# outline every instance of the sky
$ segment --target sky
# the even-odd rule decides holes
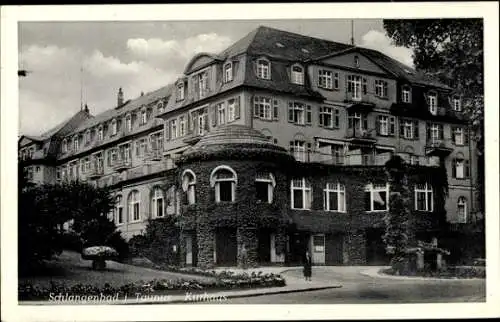
[[[351,36],[351,20],[342,19],[286,20],[178,21],[68,22],[20,22],[18,28],[19,68],[29,71],[28,76],[19,78],[19,134],[39,135],[67,119],[80,109],[81,96],[88,105],[91,113],[95,115],[115,106],[118,88],[123,87],[125,99],[134,99],[142,92],[146,93],[168,84],[180,76],[189,59],[199,52],[220,52],[259,26],[263,25],[301,34],[349,44]],[[381,19],[354,19],[354,37],[356,45],[378,50],[412,67],[412,50],[393,46],[385,33]]]

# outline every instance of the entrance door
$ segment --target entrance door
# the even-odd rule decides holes
[[[237,248],[236,229],[230,228],[221,228],[216,231],[216,264],[223,266],[235,266],[237,263]]]
[[[316,234],[311,236],[312,248],[311,246],[312,254],[312,262],[315,264],[324,264],[325,262],[325,235],[323,234]]]
[[[384,242],[382,238],[383,234],[383,229],[366,229],[366,259],[368,265],[386,265],[390,263],[390,256],[386,252],[386,247]]]
[[[266,264],[271,262],[271,234],[270,230],[266,229],[261,229],[259,230],[258,239],[258,247],[259,263],[262,264]]]

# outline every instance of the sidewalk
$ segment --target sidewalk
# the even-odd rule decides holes
[[[141,295],[141,298],[133,297],[129,297],[126,299],[119,299],[99,302],[67,301],[61,302],[39,301],[27,301],[19,302],[20,305],[95,305],[110,304],[121,305],[168,304],[191,303],[204,303],[211,304],[222,303],[226,300],[231,298],[252,297],[266,295],[281,294],[337,288],[343,287],[341,284],[335,281],[318,281],[320,280],[305,281],[304,279],[291,276],[283,276],[286,282],[286,286],[280,287],[260,288],[240,290],[232,290],[216,292],[210,291],[188,291],[184,294],[180,295]],[[281,274],[286,271],[293,270],[302,269],[302,267],[261,267],[257,268],[243,270],[238,268],[219,268],[216,270],[230,270],[236,273],[246,272],[250,274],[254,272]]]
[[[462,282],[471,281],[486,280],[481,278],[437,278],[433,277],[411,276],[401,276],[385,274],[380,272],[381,269],[390,268],[388,267],[383,267],[378,266],[374,267],[368,267],[365,269],[360,271],[360,274],[371,277],[376,278],[391,279],[395,280],[418,281],[434,281],[451,282],[455,282],[459,281]]]

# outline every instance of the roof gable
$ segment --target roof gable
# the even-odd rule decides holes
[[[213,62],[222,60],[221,58],[216,55],[208,53],[199,53],[192,58],[186,66],[185,71],[184,69],[184,74],[188,74]]]
[[[351,50],[352,51],[342,53],[338,55],[332,55],[319,60],[320,61],[327,64],[336,65],[343,67],[350,68],[354,68],[360,71],[364,71],[377,73],[382,74],[388,74],[394,77],[393,73],[392,73],[378,65],[366,56],[359,53],[359,52]],[[357,66],[355,62],[357,58],[358,64]]]

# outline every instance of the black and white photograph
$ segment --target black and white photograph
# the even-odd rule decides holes
[[[2,17],[16,19],[2,35],[2,125],[10,123],[8,152],[2,130],[2,286],[7,277],[14,286],[8,300],[17,311],[32,310],[29,319],[37,319],[36,310],[48,310],[44,318],[67,312],[66,318],[113,319],[109,316],[82,315],[73,317],[69,312],[139,311],[124,318],[152,317],[139,312],[183,312],[154,318],[184,320],[194,304],[201,320],[233,308],[235,319],[244,318],[254,305],[263,305],[261,316],[271,307],[287,304],[282,312],[290,312],[295,305],[324,304],[329,318],[358,316],[353,311],[382,304],[416,304],[425,316],[427,305],[456,304],[447,314],[458,317],[472,317],[473,305],[484,308],[483,315],[500,314],[490,306],[498,291],[498,214],[498,14],[485,18],[498,4],[463,7],[450,3],[450,12],[442,15],[428,8],[413,16],[393,4],[403,14],[387,17],[375,10],[361,15],[354,14],[355,4],[345,4],[343,14],[326,17],[319,4],[311,5],[311,14],[300,15],[306,4],[283,4],[283,17],[265,4],[242,4],[239,16],[201,18],[199,5],[118,6],[98,12],[100,6],[90,6],[79,15],[73,7],[50,12],[56,19],[43,18],[31,8],[22,20],[22,11],[2,10]],[[205,5],[207,16],[223,7],[213,4]],[[497,50],[488,53],[487,33],[497,35],[489,40]],[[9,37],[8,59],[3,42]],[[192,6],[194,15],[182,16]],[[260,19],[255,9],[267,12]],[[348,313],[334,309],[349,306]],[[295,16],[286,16],[295,5]]]

